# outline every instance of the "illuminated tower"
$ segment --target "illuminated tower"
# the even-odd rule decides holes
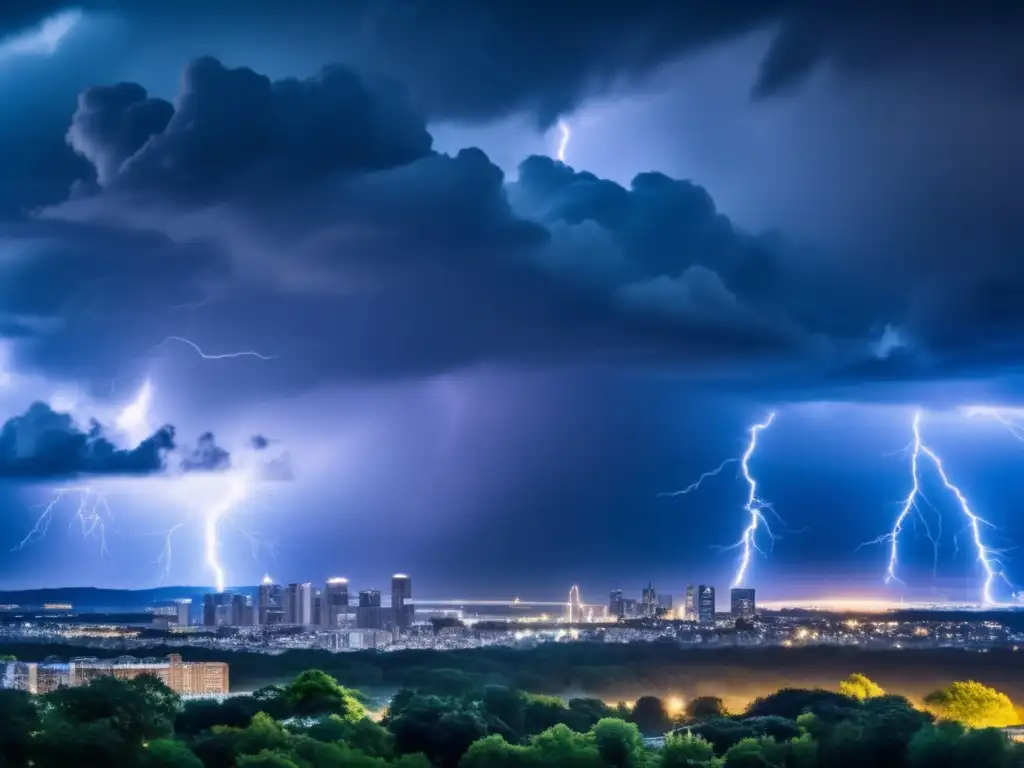
[[[753,618],[756,613],[755,590],[752,588],[733,588],[730,593],[731,605],[731,613],[734,618]]]
[[[413,622],[414,606],[405,602],[412,597],[411,578],[404,574],[393,574],[391,588],[391,619],[393,627],[400,632],[405,632]]]
[[[684,614],[683,618],[689,621],[696,620],[695,589],[693,585],[687,585],[685,595]]]
[[[258,606],[255,618],[257,623],[261,626],[271,626],[285,623],[286,619],[284,588],[280,585],[274,583],[268,575],[263,580],[258,589]]]
[[[701,624],[713,625],[715,620],[715,587],[704,585],[699,585],[697,597],[698,601],[697,611],[698,615],[698,619]]]
[[[327,580],[321,599],[321,626],[327,629],[336,629],[343,623],[347,623],[350,597],[348,579],[337,577]]]
[[[656,615],[657,609],[657,599],[656,592],[650,581],[648,586],[642,590],[641,605],[640,614],[644,617],[652,617]]]
[[[383,627],[380,590],[364,590],[359,592],[359,604],[357,610],[357,627],[363,629],[382,629]]]
[[[625,604],[622,590],[615,590],[610,593],[609,599],[608,612],[608,618],[615,620],[621,619],[625,614]]]

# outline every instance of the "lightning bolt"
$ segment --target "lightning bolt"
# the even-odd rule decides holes
[[[992,590],[996,578],[1001,578],[1009,583],[998,557],[998,552],[988,547],[984,542],[982,535],[982,526],[994,527],[975,513],[961,489],[950,480],[940,456],[922,440],[920,427],[922,415],[919,410],[914,413],[912,425],[913,439],[911,446],[911,464],[912,486],[891,531],[870,544],[887,542],[891,546],[885,580],[886,584],[895,581],[902,583],[897,576],[899,538],[907,518],[914,510],[921,514],[917,504],[918,497],[927,501],[921,489],[920,480],[921,455],[929,459],[944,487],[954,498],[967,520],[967,527],[971,532],[978,561],[985,575],[981,592],[982,602],[989,605],[995,603]]]
[[[742,474],[748,486],[748,497],[744,507],[750,519],[740,539],[734,546],[742,549],[740,561],[733,583],[734,588],[742,585],[753,551],[763,552],[758,545],[756,534],[762,524],[773,543],[775,538],[762,511],[770,506],[759,497],[757,491],[757,482],[750,470],[749,463],[757,448],[758,434],[769,427],[774,421],[776,414],[772,411],[764,422],[755,424],[750,428],[748,446],[741,458],[740,465]]]
[[[204,532],[204,551],[207,565],[214,577],[218,593],[225,591],[225,570],[220,559],[219,525],[222,519],[228,512],[248,497],[250,489],[249,477],[244,474],[236,474],[227,478],[227,484],[224,494],[205,511]]]
[[[1020,409],[1002,409],[990,406],[972,406],[964,409],[965,415],[969,418],[982,417],[992,419],[1005,426],[1012,436],[1019,441],[1024,442],[1024,424],[1020,423],[1019,418],[1021,414]]]
[[[557,158],[561,163],[566,163],[566,154],[567,148],[572,137],[571,130],[568,124],[564,121],[560,120],[558,123],[558,127],[560,134],[560,138],[557,150]]]
[[[53,518],[55,509],[66,496],[78,494],[78,502],[75,513],[68,526],[73,526],[77,520],[80,525],[83,536],[99,538],[101,554],[109,554],[106,544],[105,527],[107,522],[113,520],[113,515],[106,497],[87,486],[68,486],[54,489],[52,498],[44,507],[30,531],[12,551],[20,550],[32,541],[45,537]]]
[[[253,357],[263,361],[273,361],[278,356],[269,356],[253,350],[246,350],[216,354],[210,354],[205,352],[194,342],[186,338],[178,336],[167,336],[159,347],[169,341],[175,341],[190,346],[203,360],[218,360],[231,359],[245,357]]]
[[[762,525],[771,540],[775,541],[775,537],[762,511],[771,509],[770,505],[758,496],[756,480],[750,471],[750,461],[756,451],[759,433],[771,426],[777,416],[772,411],[764,421],[750,426],[747,448],[741,456],[728,458],[713,469],[703,472],[694,482],[679,490],[658,494],[663,497],[675,497],[689,494],[698,490],[706,480],[720,475],[728,466],[739,463],[740,471],[748,487],[748,494],[744,509],[749,516],[749,522],[738,541],[725,549],[742,549],[739,565],[733,583],[734,588],[741,585],[747,571],[753,551],[763,552],[757,542],[757,532]]]

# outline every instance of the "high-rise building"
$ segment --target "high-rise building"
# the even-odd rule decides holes
[[[391,611],[391,617],[392,627],[400,632],[406,631],[413,622],[414,614],[414,606],[407,602],[412,596],[411,578],[404,574],[394,574],[392,578]]]
[[[285,596],[284,588],[280,585],[274,583],[268,575],[263,580],[258,589],[258,606],[256,614],[256,622],[261,626],[272,626],[286,623]]]
[[[254,622],[252,597],[248,595],[236,593],[231,597],[231,624],[234,626],[252,626]]]
[[[693,585],[687,585],[685,595],[684,614],[684,618],[689,621],[696,620],[695,590]]]
[[[312,584],[308,583],[295,583],[289,584],[287,594],[287,606],[288,612],[287,623],[306,626],[312,626],[314,622],[314,588]]]
[[[176,609],[176,618],[178,627],[187,627],[190,623],[190,615],[192,600],[189,598],[182,598],[174,601]]]
[[[698,619],[701,624],[714,624],[715,618],[715,587],[704,585],[699,585],[697,597],[698,603],[697,609],[698,615]]]
[[[624,617],[625,613],[625,608],[623,594],[623,590],[614,590],[609,594],[608,616],[612,619],[620,619]]]
[[[656,615],[657,603],[657,597],[656,592],[651,583],[649,582],[648,586],[642,590],[642,594],[640,608],[640,615],[644,617],[651,617]]]
[[[734,617],[739,618],[751,618],[755,616],[756,612],[755,590],[752,588],[733,588],[730,593],[731,603],[731,612]]]
[[[357,610],[356,627],[362,629],[383,629],[383,619],[381,605],[380,590],[364,590],[359,592],[359,602]]]
[[[228,665],[221,662],[183,662],[180,655],[171,653],[164,662],[157,659],[138,659],[126,656],[115,659],[77,658],[69,662],[12,662],[0,665],[3,670],[0,676],[4,687],[13,687],[35,694],[47,693],[61,686],[71,687],[85,684],[100,677],[112,677],[128,680],[144,675],[154,675],[176,693],[186,695],[219,695],[229,693]]]
[[[350,594],[348,580],[339,577],[328,579],[321,596],[321,627],[328,629],[338,629],[340,625],[348,623]]]
[[[203,625],[209,627],[223,627],[232,625],[232,594],[228,592],[217,592],[204,594]]]

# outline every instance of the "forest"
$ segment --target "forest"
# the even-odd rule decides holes
[[[1001,728],[1018,723],[1019,715],[1008,696],[975,681],[959,681],[928,694],[920,707],[887,692],[864,675],[855,674],[839,682],[836,690],[785,688],[754,700],[741,712],[730,712],[719,697],[664,700],[651,695],[613,706],[594,698],[563,699],[491,684],[458,693],[426,687],[400,689],[382,712],[370,712],[360,692],[340,685],[336,678],[320,670],[307,670],[287,684],[268,686],[248,695],[185,702],[153,676],[127,680],[99,678],[84,686],[58,689],[40,696],[9,689],[0,690],[0,762],[3,766],[169,768],[563,768],[919,768],[971,768],[1024,766],[1024,744],[1013,742]]]

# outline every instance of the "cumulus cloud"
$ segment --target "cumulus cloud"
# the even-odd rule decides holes
[[[135,475],[156,473],[164,469],[166,457],[175,447],[173,426],[164,426],[132,449],[119,448],[107,438],[102,427],[93,421],[85,431],[78,427],[68,414],[59,413],[42,403],[35,403],[22,415],[9,418],[0,429],[0,476],[8,478],[53,478],[80,475]]]
[[[180,467],[183,472],[210,471],[222,471],[231,468],[231,458],[229,452],[217,444],[215,437],[212,432],[206,432],[200,436],[195,447],[180,461]]]

